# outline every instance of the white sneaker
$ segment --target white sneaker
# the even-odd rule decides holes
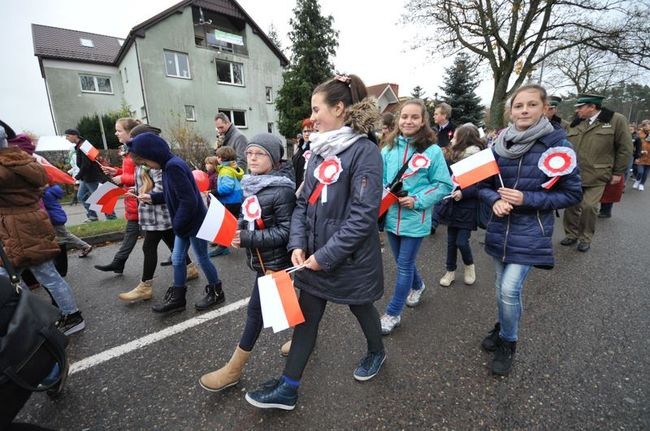
[[[639,191],[644,191],[644,185],[642,184],[640,184],[638,188]]]
[[[440,280],[439,284],[444,287],[449,287],[455,279],[455,272],[453,271],[447,271],[443,277]]]
[[[394,329],[400,325],[401,320],[401,316],[392,316],[388,314],[384,314],[380,319],[381,327],[381,331],[382,335],[389,335]]]
[[[640,185],[640,181],[636,180],[633,185],[633,189],[638,189]]]
[[[414,307],[418,305],[421,299],[421,297],[424,292],[426,288],[426,287],[423,281],[420,289],[414,290],[416,289],[411,289],[407,297],[406,301],[406,305],[409,307]]]
[[[468,285],[471,285],[475,283],[476,279],[475,265],[473,264],[465,266],[464,273],[464,283]]]

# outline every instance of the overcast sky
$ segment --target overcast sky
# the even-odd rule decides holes
[[[3,55],[0,71],[0,118],[10,124],[16,130],[30,130],[41,135],[50,135],[54,133],[43,81],[33,49],[31,27],[33,23],[96,33],[125,38],[131,28],[178,2],[173,0],[2,0],[2,23],[0,27],[0,51]],[[339,46],[333,63],[338,71],[357,74],[369,85],[385,82],[397,83],[400,87],[400,95],[408,95],[414,86],[421,85],[429,97],[439,90],[445,68],[452,63],[452,59],[438,57],[433,59],[423,50],[410,49],[419,31],[416,27],[399,24],[405,0],[320,0],[323,15],[333,15],[335,29],[339,31]],[[277,30],[287,57],[290,43],[287,36],[295,0],[239,0],[240,4],[265,32],[272,23]],[[483,82],[477,91],[486,103],[491,95],[491,82]]]

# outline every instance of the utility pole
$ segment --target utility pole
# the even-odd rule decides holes
[[[99,121],[100,131],[101,133],[103,146],[104,150],[108,150],[106,137],[103,125],[102,116],[98,114],[97,115]]]

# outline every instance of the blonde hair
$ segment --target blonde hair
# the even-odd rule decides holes
[[[141,166],[140,168],[139,177],[142,184],[139,189],[139,193],[142,194],[148,193],[152,191],[155,185],[153,179],[149,174],[150,170],[147,166]]]

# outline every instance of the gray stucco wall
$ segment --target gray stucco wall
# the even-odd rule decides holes
[[[76,126],[82,117],[91,113],[103,113],[120,109],[122,100],[123,89],[117,68],[108,66],[86,65],[82,63],[48,61],[44,61],[45,75],[52,103],[52,108],[57,127],[57,133],[61,134],[65,129]],[[82,92],[79,78],[80,74],[107,76],[111,78],[113,94],[101,94]]]
[[[273,122],[276,135],[278,115],[273,104],[266,104],[265,87],[272,87],[274,96],[282,82],[282,69],[279,59],[247,25],[245,38],[249,55],[245,56],[223,53],[211,49],[196,47],[194,40],[194,30],[192,20],[191,7],[186,7],[182,14],[176,14],[146,31],[145,37],[137,39],[138,49],[144,80],[149,122],[168,131],[175,121],[171,113],[181,114],[181,123],[187,124],[212,144],[216,138],[213,119],[219,108],[246,110],[247,127],[239,130],[249,137],[261,132],[267,132],[267,123]],[[215,58],[242,63],[244,68],[244,87],[218,84]],[[176,78],[165,76],[164,50],[188,53],[191,73],[191,79]],[[185,122],[184,105],[191,105],[195,106],[196,122]]]
[[[137,59],[135,45],[132,45],[119,65],[119,69],[121,73],[122,83],[124,89],[123,94],[124,100],[131,110],[135,112],[135,117],[141,118],[141,107],[144,105],[141,87],[141,83]]]

